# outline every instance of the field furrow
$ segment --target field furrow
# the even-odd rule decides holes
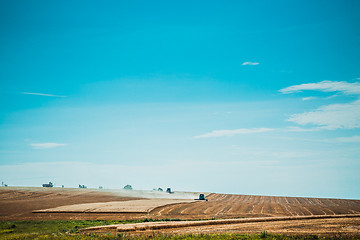
[[[110,203],[116,201],[119,206],[128,206],[118,202],[121,201],[130,201],[134,203],[140,203],[139,198],[130,197],[126,197],[113,193],[101,191],[78,189],[56,189],[38,188],[20,189],[2,188],[0,192],[0,215],[1,219],[16,220],[47,219],[114,219],[150,218],[189,219],[235,218],[250,217],[270,217],[293,216],[331,215],[352,214],[360,214],[360,200],[335,199],[267,196],[243,195],[219,194],[209,194],[207,197],[208,201],[197,201],[182,203],[166,205],[158,205],[154,208],[148,208],[138,213],[124,210],[120,213],[128,213],[122,216],[115,206]],[[78,204],[88,204],[86,203],[107,203],[104,205],[100,204],[104,210],[95,209],[89,204],[89,208],[83,209],[77,213],[70,213],[65,211],[46,214],[44,211],[36,214],[32,212],[37,210],[62,207],[58,209],[66,209],[62,206]],[[152,201],[160,201],[153,198]]]

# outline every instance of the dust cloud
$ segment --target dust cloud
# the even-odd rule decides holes
[[[109,192],[116,195],[126,197],[150,198],[152,199],[154,198],[175,199],[197,199],[199,196],[200,192],[190,192],[174,191],[174,192],[170,194],[166,192],[159,191],[153,190],[152,191],[146,190],[122,190],[124,189],[118,190],[113,190],[108,189],[104,190],[98,190],[104,192]],[[207,195],[206,192],[205,195]]]

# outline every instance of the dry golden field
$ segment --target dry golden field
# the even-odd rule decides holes
[[[144,223],[136,225],[123,225],[122,228],[115,227],[110,231],[121,232],[131,232],[131,234],[145,234],[149,232],[157,232],[163,234],[210,233],[256,233],[265,230],[271,233],[331,235],[338,232],[351,236],[360,236],[360,200],[289,197],[279,197],[244,195],[208,194],[209,201],[195,201],[188,199],[140,198],[138,192],[134,192],[135,197],[129,192],[125,193],[92,189],[34,188],[1,187],[0,192],[0,221],[35,220],[127,220],[151,218],[156,219],[181,219],[186,220],[197,219],[220,219],[215,221],[192,221],[180,222]],[[99,228],[88,231],[105,231]],[[177,195],[191,197],[191,195]],[[104,228],[107,232],[109,227]],[[58,211],[53,211],[55,207]]]
[[[2,187],[0,190],[0,219],[3,221],[30,220],[36,220],[79,219],[102,219],[102,216],[97,215],[87,216],[82,216],[82,214],[36,214],[32,211],[74,204],[106,202],[115,201],[126,201],[140,199],[138,198],[126,197],[114,195],[110,193],[95,191],[87,189],[73,189],[51,188],[37,188],[15,187]],[[114,218],[117,216],[107,216],[105,218]]]
[[[173,205],[183,203],[187,203],[194,202],[194,200],[188,199],[170,199],[159,198],[155,199],[143,199],[127,201],[116,201],[100,203],[88,203],[69,205],[52,208],[33,211],[33,213],[101,213],[105,214],[112,213],[144,214],[148,214],[154,209],[159,207]]]
[[[360,214],[360,200],[331,199],[319,198],[285,197],[245,195],[215,194],[210,194],[208,197],[209,201],[167,206],[151,211],[154,216],[166,218],[177,218],[177,217],[189,219],[218,218],[255,217],[286,216],[323,215],[350,214]]]
[[[155,234],[168,235],[199,234],[217,234],[226,233],[249,234],[257,234],[264,231],[275,234],[296,235],[340,236],[345,237],[360,236],[360,214],[355,215],[332,215],[284,217],[248,218],[238,219],[204,220],[206,221],[183,221],[161,222],[153,222],[129,224],[123,224],[92,227],[82,230],[82,234],[99,233],[104,233],[106,232],[114,234],[121,233],[129,235],[151,235]]]
[[[137,197],[131,197],[131,192],[125,196],[120,192],[102,191],[94,189],[38,188],[0,188],[0,216],[2,220],[72,219],[127,219],[150,218],[192,219],[230,218],[249,217],[269,217],[292,216],[317,215],[360,214],[360,200],[331,199],[319,198],[281,197],[246,195],[210,194],[208,196],[209,202],[201,201],[192,201],[192,199],[173,200],[158,198],[145,199],[134,193]],[[33,213],[53,208],[57,208],[53,211],[38,213]],[[100,211],[102,206],[107,211]],[[73,209],[73,211],[67,211],[66,209]],[[128,206],[128,212],[124,207]],[[188,198],[193,197],[190,194]],[[126,201],[126,203],[120,203]]]

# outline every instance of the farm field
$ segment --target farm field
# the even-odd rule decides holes
[[[253,217],[271,217],[317,215],[360,214],[360,200],[332,199],[317,198],[283,197],[244,195],[212,194],[207,195],[208,201],[193,201],[196,194],[178,195],[180,197],[186,196],[188,202],[184,203],[184,199],[163,199],[164,195],[150,195],[151,199],[140,198],[139,192],[134,191],[118,192],[89,189],[35,188],[7,188],[0,188],[0,216],[2,221],[21,220],[51,220],[62,219],[93,220],[97,219],[120,220],[152,218],[157,219],[167,218],[172,219],[199,219]],[[35,213],[55,207],[59,212],[54,211]],[[116,205],[128,207],[128,211],[120,207],[115,212]],[[94,206],[103,206],[108,212],[104,211]],[[171,194],[171,197],[177,197],[177,195]],[[140,211],[133,211],[137,207]],[[131,193],[137,196],[132,198]],[[73,212],[67,210],[74,208]],[[149,195],[142,194],[148,198]]]
[[[288,216],[321,215],[354,214],[360,214],[360,200],[333,199],[319,198],[287,197],[262,196],[248,195],[212,194],[211,194],[208,196],[209,202],[199,202],[184,204],[161,207],[151,212],[154,216],[162,218],[173,218],[196,219],[225,218],[250,217],[265,217]]]
[[[232,229],[200,228],[167,229],[167,232],[161,231],[143,231],[132,234],[124,233],[111,234],[110,232],[104,233],[88,233],[84,234],[82,230],[84,227],[97,226],[104,224],[125,223],[130,221],[103,221],[99,220],[93,221],[28,221],[0,222],[0,239],[14,240],[27,239],[74,239],[78,240],[85,239],[96,239],[113,240],[117,239],[138,240],[142,239],[167,240],[188,240],[192,239],[201,240],[207,240],[211,239],[218,240],[237,240],[242,239],[247,240],[272,239],[280,239],[315,240],[320,238],[325,240],[336,239],[359,239],[359,235],[356,231],[356,221],[351,221],[344,219],[346,221],[326,222],[313,221],[304,223],[298,222],[292,222],[290,225],[284,222],[279,226],[275,226],[270,223],[266,225],[243,225],[243,229],[238,229],[240,226],[228,226]]]
[[[98,226],[108,224],[120,224],[124,227],[138,221],[140,225],[152,223],[139,220],[133,221],[120,221],[98,220],[93,221],[89,220],[83,221],[79,220],[73,221],[64,220],[48,221],[22,221],[0,222],[0,239],[7,239],[93,239],[135,239],[157,239],[161,240],[168,239],[216,239],[220,240],[225,239],[294,239],[319,239],[319,237],[329,239],[359,239],[359,217],[357,218],[321,219],[309,219],[305,221],[284,221],[274,222],[233,224],[210,226],[206,226],[178,228],[170,228],[157,230],[130,232],[113,232],[109,231],[101,233],[91,233],[84,231],[86,227]],[[173,224],[174,222],[163,221],[162,223],[169,224]],[[187,223],[187,221],[181,221],[180,223]]]
[[[158,199],[146,199],[123,201],[119,201],[100,203],[90,203],[70,205],[62,206],[54,208],[32,211],[35,213],[97,213],[138,213],[147,214],[156,208],[167,205],[174,204],[187,203],[194,202],[194,200],[188,199],[165,199],[162,198]]]
[[[242,234],[246,233],[257,234],[263,230],[273,234],[285,234],[333,236],[339,232],[348,236],[360,236],[360,200],[288,197],[257,196],[251,195],[207,194],[208,201],[194,201],[192,197],[199,193],[185,193],[171,194],[172,199],[165,199],[171,195],[133,191],[111,191],[92,189],[30,188],[5,187],[0,189],[0,221],[49,220],[95,220],[112,221],[122,221],[122,220],[139,222],[147,226],[138,231],[130,230],[133,225],[123,225],[123,229],[113,228],[110,232],[118,233],[123,231],[132,234],[147,234],[151,231],[160,234],[214,234],[233,233]],[[224,221],[220,224],[214,224],[209,221],[188,221],[201,219],[220,219],[214,221]],[[107,226],[104,230],[98,229],[90,232],[100,232],[109,231]],[[167,221],[160,223],[155,223],[156,219]],[[174,219],[178,221],[168,221]]]
[[[67,219],[84,219],[80,214],[76,215],[72,214],[63,214],[60,216],[56,214],[34,214],[33,211],[42,209],[53,208],[66,205],[88,203],[94,203],[116,201],[125,201],[141,199],[137,197],[125,197],[106,192],[100,192],[95,190],[85,189],[40,188],[30,187],[32,188],[22,187],[2,187],[0,190],[0,219],[3,221],[30,220],[44,220]],[[90,218],[101,219],[101,216],[90,216]],[[114,218],[117,216],[109,216]]]
[[[82,229],[81,232],[86,234],[95,233],[111,233],[115,235],[119,233],[126,234],[131,236],[136,235],[153,235],[151,234],[162,235],[211,234],[222,234],[231,232],[237,234],[255,234],[265,231],[272,234],[279,234],[291,236],[298,235],[306,236],[313,235],[324,237],[338,236],[340,232],[343,237],[360,236],[360,215],[352,216],[339,215],[337,216],[309,216],[287,217],[276,217],[241,219],[207,220],[203,221],[181,221],[159,222],[132,223],[93,227]]]

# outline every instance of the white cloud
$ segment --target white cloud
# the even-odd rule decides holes
[[[279,91],[285,94],[293,93],[295,92],[299,92],[303,90],[315,90],[325,92],[341,92],[345,94],[358,95],[360,94],[360,83],[356,82],[354,83],[350,83],[342,81],[321,81],[323,82],[295,85],[281,89]]]
[[[360,99],[353,102],[338,104],[332,104],[318,107],[317,109],[312,111],[293,115],[287,120],[302,125],[311,124],[316,126],[313,130],[320,130],[325,129],[329,130],[340,129],[352,129],[360,127]],[[342,81],[321,81],[323,82],[295,85],[279,90],[281,93],[287,94],[297,92],[304,90],[310,90],[326,92],[338,92],[329,98],[333,98],[339,94],[352,95],[360,95],[360,83],[358,82],[351,83]],[[313,97],[304,97],[303,100],[313,99]]]
[[[302,98],[303,101],[312,100],[317,98],[315,97],[306,97]]]
[[[61,146],[65,146],[68,144],[56,143],[32,143],[28,145],[32,146],[35,149],[48,149]]]
[[[242,63],[242,65],[259,65],[259,63],[257,62],[246,62]]]
[[[358,135],[354,135],[356,136],[346,137],[342,137],[331,139],[327,139],[326,142],[330,142],[343,143],[360,143],[360,136]]]
[[[225,130],[215,130],[211,132],[196,136],[193,138],[210,138],[217,137],[232,136],[240,134],[247,134],[258,133],[272,131],[275,129],[265,128],[254,128],[252,129],[243,129]]]
[[[288,120],[289,121],[294,122],[301,125],[311,124],[315,125],[319,125],[321,129],[326,129],[330,130],[337,129],[351,129],[360,127],[360,99],[351,103],[343,104],[332,104],[320,107],[314,111],[297,114],[292,115]]]
[[[332,95],[325,98],[325,99],[330,100],[328,99],[333,99],[341,95],[338,93],[333,95]]]
[[[23,94],[32,95],[44,96],[53,97],[65,97],[67,96],[57,95],[52,94],[38,93],[24,92],[23,93]]]
[[[318,128],[320,127],[308,128],[292,127],[286,127],[284,130],[287,132],[312,132],[322,130]]]

